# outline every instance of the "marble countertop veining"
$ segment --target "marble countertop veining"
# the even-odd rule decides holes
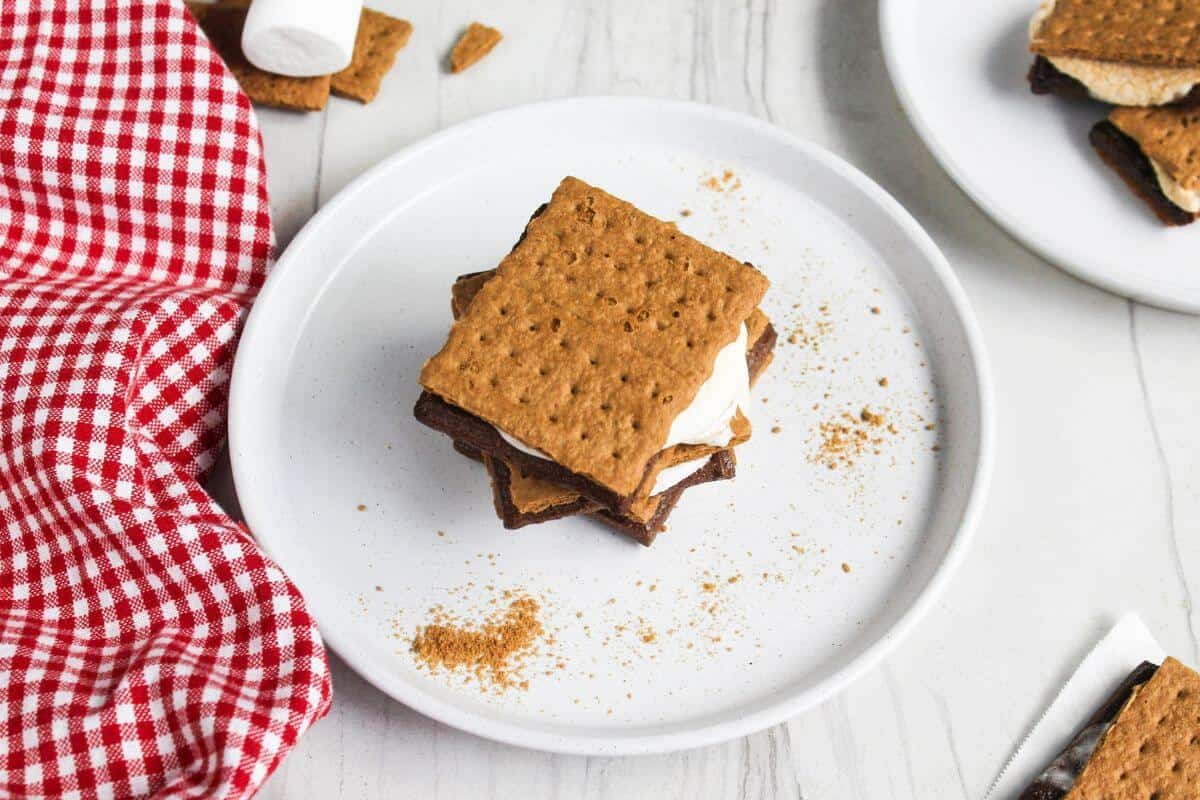
[[[555,756],[492,743],[435,723],[388,699],[333,657],[336,702],[330,716],[312,729],[265,786],[265,798],[638,798],[981,798],[1012,749],[1086,650],[1123,611],[1136,610],[1170,653],[1200,664],[1193,597],[1200,589],[1200,425],[1194,423],[1200,389],[1200,320],[1141,306],[1079,283],[1022,248],[990,222],[943,173],[906,122],[881,61],[874,0],[548,0],[536,4],[525,0],[370,0],[369,4],[412,20],[416,33],[370,107],[335,100],[319,115],[261,111],[275,221],[285,244],[316,209],[354,177],[390,153],[450,124],[490,111],[545,98],[582,94],[628,94],[688,98],[759,116],[848,158],[895,195],[926,227],[954,266],[978,314],[993,364],[1000,433],[993,488],[972,551],[941,602],[888,659],[844,692],[785,724],[724,745],[670,755],[614,759]],[[507,38],[481,65],[458,77],[444,73],[444,57],[457,34],[474,18],[498,26]]]

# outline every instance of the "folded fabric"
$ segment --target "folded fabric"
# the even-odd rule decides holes
[[[243,312],[265,278],[272,241],[261,144],[252,109],[181,3],[156,0],[0,3],[0,797],[250,796],[306,728],[327,711],[330,695],[327,663],[315,626],[295,588],[204,492],[199,482],[221,448],[230,364]]]

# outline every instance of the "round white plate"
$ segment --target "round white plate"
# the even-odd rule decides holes
[[[634,99],[577,99],[521,107],[459,125],[395,155],[357,180],[322,209],[281,257],[246,326],[232,381],[231,444],[236,487],[251,530],[302,589],[328,643],[367,679],[400,701],[443,722],[504,742],[566,753],[617,754],[688,748],[742,735],[780,721],[834,693],[880,658],[929,607],[964,554],[987,482],[991,435],[989,384],[978,334],[964,295],[937,248],[898,204],[859,172],[826,152],[753,119],[697,105]],[[645,549],[585,518],[504,531],[492,510],[485,472],[411,417],[420,365],[441,346],[450,323],[449,290],[456,275],[497,265],[536,208],[568,173],[592,182],[716,246],[758,265],[773,282],[764,306],[781,333],[775,359],[748,411],[756,433],[738,453],[738,478],[689,490],[654,547]],[[524,671],[529,688],[491,694],[457,673],[428,673],[409,652],[412,636],[437,604],[472,621],[504,607],[506,591],[536,596],[552,638]],[[896,430],[872,429],[879,442],[834,471],[819,462],[820,423],[866,407],[883,413]]]
[[[1040,0],[995,0],[971,5],[968,13],[960,0],[882,0],[879,22],[885,57],[897,94],[921,137],[954,180],[985,212],[1031,249],[1086,282],[1145,303],[1200,314],[1200,225],[1168,229],[1096,154],[1087,140],[1090,127],[1107,116],[1110,107],[1099,103],[1033,95],[1025,78],[1033,58],[1028,48],[1028,22]]]

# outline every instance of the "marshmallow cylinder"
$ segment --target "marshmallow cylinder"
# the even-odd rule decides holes
[[[307,77],[332,74],[346,68],[352,60],[357,30],[362,11],[362,0],[254,0],[248,11],[242,35],[242,49],[247,59],[256,67],[275,74],[294,77]]]

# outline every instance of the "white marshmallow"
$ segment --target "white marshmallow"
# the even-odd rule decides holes
[[[355,40],[362,9],[362,0],[254,0],[249,9],[242,34],[242,49],[247,59],[258,68],[277,74],[294,77],[307,77],[331,74],[344,69],[352,60]]]

